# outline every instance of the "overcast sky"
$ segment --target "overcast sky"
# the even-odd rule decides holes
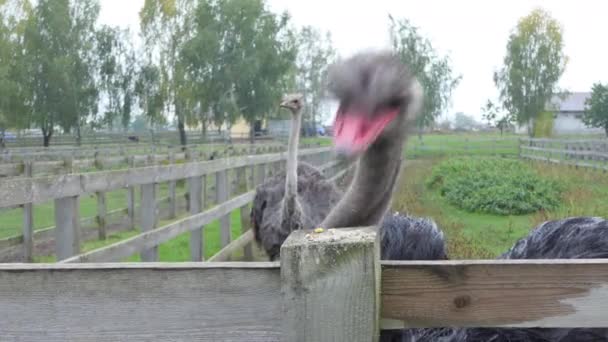
[[[278,12],[289,11],[296,25],[311,25],[332,33],[335,47],[343,57],[362,49],[383,47],[387,46],[388,14],[410,19],[441,53],[449,53],[456,73],[462,75],[462,80],[453,95],[450,113],[461,111],[481,118],[479,110],[488,98],[495,99],[497,94],[492,78],[493,72],[502,64],[508,36],[520,17],[524,16],[536,7],[541,7],[550,12],[552,16],[561,22],[564,28],[565,51],[569,58],[569,63],[559,85],[571,91],[588,91],[593,83],[599,81],[608,82],[608,44],[606,44],[608,1],[596,0],[511,0],[507,1],[465,0],[267,0],[271,10]],[[139,30],[138,13],[145,0],[101,0],[102,10],[100,22],[130,28],[135,32]]]

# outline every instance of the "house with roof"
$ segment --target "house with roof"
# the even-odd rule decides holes
[[[585,109],[585,100],[591,96],[591,92],[570,92],[564,96],[560,95],[554,95],[545,108],[548,111],[553,112],[553,135],[584,134],[603,134],[602,128],[595,128],[586,126],[582,119]],[[518,133],[523,133],[527,132],[527,125],[518,128]]]

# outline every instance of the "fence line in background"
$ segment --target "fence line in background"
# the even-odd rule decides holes
[[[142,201],[139,207],[139,222],[143,233],[152,233],[139,238],[146,240],[146,236],[156,236],[161,229],[156,227],[159,218],[156,186],[162,182],[174,182],[180,179],[189,179],[187,194],[187,205],[192,216],[203,215],[204,219],[185,226],[181,221],[168,225],[179,230],[193,231],[191,248],[193,260],[200,260],[204,254],[202,233],[206,224],[218,218],[221,222],[222,247],[226,247],[232,241],[229,217],[231,210],[241,209],[241,214],[249,212],[244,208],[254,197],[234,208],[228,206],[230,211],[217,217],[202,211],[208,187],[204,179],[208,179],[207,175],[215,175],[216,179],[215,193],[216,197],[216,205],[230,204],[230,195],[237,195],[247,189],[247,183],[254,187],[253,180],[260,182],[273,172],[283,169],[286,155],[282,153],[240,157],[233,157],[204,162],[193,162],[186,164],[158,166],[112,171],[102,171],[89,174],[73,174],[60,176],[12,179],[0,184],[0,206],[16,206],[55,200],[56,210],[56,226],[63,229],[54,229],[57,255],[61,261],[78,253],[82,220],[78,218],[77,206],[77,196],[97,192],[98,212],[94,219],[101,239],[107,235],[107,226],[108,218],[116,214],[134,214],[135,210],[128,208],[106,212],[105,199],[101,194],[126,187],[131,189],[135,186],[142,186]],[[316,165],[321,165],[320,169],[331,176],[342,163],[331,160],[331,148],[301,149],[300,157]],[[0,241],[0,245],[13,248],[24,241],[19,235]],[[151,249],[147,247],[143,250],[142,259],[146,261],[156,261],[156,244]],[[176,193],[170,192],[170,197],[162,200],[170,205],[175,202]],[[35,233],[33,237],[47,235],[53,229],[47,229]],[[254,176],[255,166],[265,174]],[[252,254],[248,245],[246,254]],[[242,217],[243,223],[248,224],[247,220]],[[126,225],[129,230],[134,225]],[[199,186],[206,190],[201,192]],[[32,253],[27,251],[26,256]]]

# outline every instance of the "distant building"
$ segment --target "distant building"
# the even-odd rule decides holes
[[[563,98],[558,95],[553,96],[550,102],[546,107],[546,110],[554,113],[553,134],[557,135],[572,134],[600,134],[604,131],[600,128],[587,127],[582,120],[585,109],[585,100],[591,96],[591,92],[572,92]],[[518,129],[519,133],[527,132],[527,124]]]

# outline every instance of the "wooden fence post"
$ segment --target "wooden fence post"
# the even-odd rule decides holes
[[[130,229],[135,229],[135,204],[136,200],[135,195],[135,186],[129,186],[127,190],[127,212],[129,224]],[[135,168],[135,158],[136,157],[132,156],[128,158],[128,164],[129,168]]]
[[[99,240],[105,240],[107,236],[107,232],[106,217],[107,210],[106,201],[106,196],[105,192],[101,191],[95,193],[97,201],[97,214],[96,218],[98,226],[98,236]],[[103,168],[102,162],[99,155],[98,150],[95,154],[94,162],[96,170],[102,170]]]
[[[189,210],[192,215],[199,214],[202,210],[202,178],[199,176],[188,178],[189,206]],[[191,231],[190,241],[191,261],[202,261],[204,256],[204,248],[203,227]]]
[[[330,229],[320,233],[300,230],[293,232],[281,247],[281,266],[282,320],[282,330],[285,341],[378,341],[379,335],[380,287],[380,255],[375,229],[370,228]]]
[[[244,194],[247,190],[247,167],[241,167],[236,170],[237,174],[237,194]],[[249,214],[249,205],[246,205],[240,208],[240,213],[241,233],[244,234],[247,230],[251,229],[251,224]],[[253,255],[252,248],[251,244],[247,244],[244,248],[244,254],[245,260],[253,260]]]
[[[156,227],[157,221],[156,185],[155,182],[151,184],[146,184],[141,186],[141,220],[140,218],[141,225],[141,231],[144,232],[152,230]],[[158,247],[156,246],[141,252],[141,261],[148,262],[153,262],[158,260]]]
[[[34,247],[33,236],[33,203],[27,203],[23,205],[23,255],[25,262],[33,262],[33,251]],[[26,177],[31,178],[33,174],[32,165],[32,161],[27,161],[23,163],[24,169],[24,176]]]
[[[168,184],[168,192],[169,200],[168,217],[173,220],[176,216],[176,206],[177,208],[176,199],[176,182],[175,180],[171,180]],[[175,164],[175,157],[174,152],[170,151],[169,154],[169,162],[171,165]]]
[[[266,173],[265,168],[266,170],[266,165],[264,164],[259,164],[257,167],[257,172],[254,173],[254,177],[255,185],[259,185],[263,183],[266,177]]]
[[[228,200],[230,195],[229,183],[228,182],[227,171],[223,170],[216,173],[216,204],[220,204]],[[222,248],[229,244],[231,240],[231,233],[230,216],[229,212],[228,214],[220,218],[220,230],[221,240],[220,238]]]
[[[78,196],[70,197],[55,199],[54,203],[55,219],[55,240],[56,256],[58,261],[71,257],[79,253],[79,205]]]

